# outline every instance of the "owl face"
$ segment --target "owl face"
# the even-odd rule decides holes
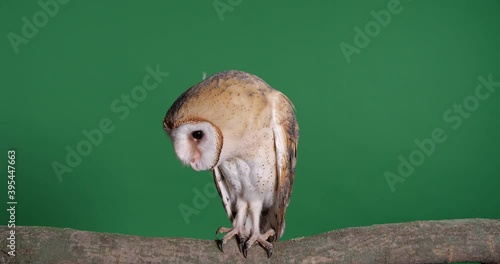
[[[176,127],[171,129],[166,129],[173,142],[176,154],[184,165],[190,165],[195,171],[207,170],[212,169],[218,162],[222,146],[222,135],[218,129],[209,122],[205,121],[197,122],[193,121],[182,123]]]

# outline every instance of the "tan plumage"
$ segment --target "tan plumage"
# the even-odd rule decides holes
[[[241,71],[226,71],[214,75],[184,92],[174,103],[168,111],[163,122],[164,128],[172,139],[176,153],[183,163],[189,164],[196,170],[212,170],[217,188],[228,216],[233,224],[233,228],[219,228],[218,232],[227,232],[222,241],[221,248],[232,236],[237,235],[240,241],[240,248],[245,256],[249,247],[257,241],[267,249],[269,256],[272,252],[272,244],[265,240],[274,241],[283,235],[285,224],[284,218],[289,201],[293,184],[296,161],[299,130],[292,104],[286,96],[271,87],[258,77]]]

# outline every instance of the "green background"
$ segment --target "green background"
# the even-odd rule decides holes
[[[211,1],[68,1],[26,44],[20,44],[17,55],[8,37],[9,31],[21,36],[24,16],[33,22],[33,15],[42,9],[36,2],[5,0],[0,3],[0,22],[1,146],[5,175],[8,149],[16,149],[16,174],[17,224],[61,227],[146,236],[185,237],[212,239],[218,226],[230,224],[218,197],[209,196],[198,209],[193,201],[196,191],[213,190],[211,172],[196,172],[182,165],[175,156],[172,145],[162,128],[162,120],[168,108],[183,91],[202,80],[203,72],[208,76],[223,70],[238,69],[255,74],[288,96],[295,105],[301,130],[295,184],[287,216],[287,229],[283,239],[312,235],[340,228],[409,221],[463,218],[500,218],[500,120],[499,91],[492,93],[455,131],[443,118],[443,113],[474,93],[479,77],[491,75],[494,81],[500,81],[500,2],[494,1],[401,1],[402,12],[392,15],[390,23],[371,38],[370,43],[352,56],[349,64],[340,48],[342,42],[354,45],[355,27],[361,28],[374,19],[370,12],[386,9],[389,1],[285,1],[241,1],[220,16]],[[393,193],[384,176],[385,171],[397,172],[399,154],[407,159],[416,146],[413,140],[429,138],[434,128],[442,128],[448,137],[404,182],[396,184]],[[66,145],[74,149],[85,137],[81,131],[96,129],[103,118],[109,118],[115,127],[71,173],[65,173],[61,183],[52,168],[52,162],[65,163]],[[146,66],[157,66],[171,74],[124,118],[111,110],[111,103],[137,86],[147,74]],[[7,207],[7,180],[0,180],[0,208]],[[191,207],[196,211],[186,221],[179,209],[180,204]],[[4,208],[0,216],[0,224],[5,225],[8,219]]]

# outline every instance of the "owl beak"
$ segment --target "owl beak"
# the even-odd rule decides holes
[[[197,149],[191,159],[190,164],[192,168],[196,171],[198,171],[202,170],[201,161],[201,154]]]
[[[190,164],[192,168],[196,171],[200,171],[201,169],[196,161],[191,161]]]

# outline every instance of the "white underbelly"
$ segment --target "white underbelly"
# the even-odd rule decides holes
[[[224,177],[224,179],[227,185],[229,195],[233,201],[241,199],[248,201],[258,200],[262,201],[265,207],[271,206],[274,200],[274,193],[276,182],[276,175],[275,171],[267,166],[246,161],[240,158],[232,158],[222,163],[219,167]]]

